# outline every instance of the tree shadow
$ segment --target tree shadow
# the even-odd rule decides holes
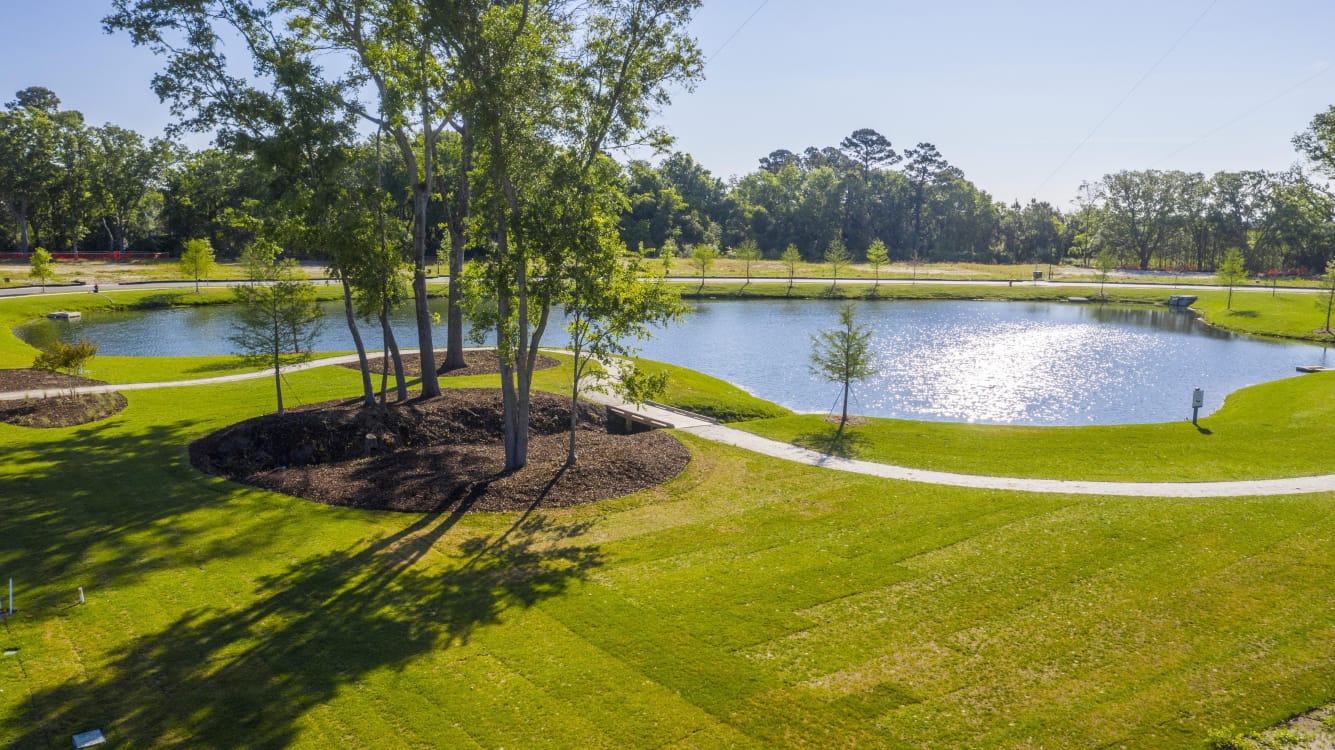
[[[188,541],[210,560],[243,555],[289,531],[286,519],[236,517],[236,532],[202,544],[177,520],[197,511],[227,503],[239,487],[209,479],[189,466],[183,447],[202,430],[193,419],[130,430],[114,418],[48,436],[34,431],[28,441],[7,448],[0,475],[4,485],[5,532],[0,551],[0,565],[32,592],[34,582],[43,582],[26,600],[25,609],[40,609],[53,605],[50,590],[57,581],[71,593],[75,586],[105,586],[125,584],[177,563],[175,556],[163,552],[183,549]]]
[[[469,510],[461,506],[448,516],[427,515],[404,529],[352,551],[333,550],[294,563],[283,572],[258,579],[252,600],[236,608],[208,608],[188,612],[160,632],[142,636],[112,654],[112,662],[90,681],[67,684],[31,695],[26,716],[5,718],[4,728],[16,747],[60,745],[74,732],[100,726],[112,740],[134,747],[183,742],[211,747],[279,748],[294,742],[302,715],[334,697],[341,688],[378,669],[400,667],[422,654],[468,642],[478,628],[500,623],[507,609],[528,607],[562,593],[604,562],[599,548],[576,543],[588,524],[562,524],[533,514],[541,498],[503,534],[475,536],[450,547],[458,552],[446,564],[422,559]]]
[[[797,445],[828,455],[844,458],[856,458],[870,442],[867,437],[847,426],[841,432],[835,425],[825,429],[817,430],[799,434],[795,441]]]

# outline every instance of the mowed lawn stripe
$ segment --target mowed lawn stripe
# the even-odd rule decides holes
[[[667,744],[704,729],[722,726],[717,719],[636,669],[623,658],[603,650],[568,628],[564,622],[548,613],[546,603],[517,614],[514,624],[536,635],[532,639],[497,639],[484,635],[484,646],[489,652],[568,705],[568,709],[593,721],[616,747],[655,747]],[[578,597],[585,593],[577,590],[571,595]]]

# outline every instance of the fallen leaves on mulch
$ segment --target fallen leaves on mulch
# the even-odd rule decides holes
[[[619,437],[605,433],[601,411],[587,404],[581,409],[576,466],[564,469],[568,440],[569,402],[560,397],[534,392],[527,467],[510,475],[504,474],[500,391],[467,389],[447,391],[443,397],[388,405],[386,409],[363,409],[357,401],[322,404],[238,423],[193,443],[189,452],[196,467],[244,483],[331,505],[368,509],[417,512],[524,510],[537,503],[542,507],[562,507],[618,497],[655,486],[678,475],[689,461],[689,451],[668,433],[652,432]]]

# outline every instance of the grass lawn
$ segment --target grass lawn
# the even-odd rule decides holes
[[[663,403],[710,417],[725,422],[732,422],[788,416],[793,413],[783,407],[753,396],[742,389],[727,382],[695,371],[660,362],[639,359],[640,366],[649,372],[666,371],[668,375],[667,392],[657,400]]]
[[[1278,478],[1335,473],[1335,458],[1329,447],[1335,423],[1335,373],[1320,373],[1253,386],[1230,395],[1221,410],[1200,420],[1203,433],[1186,421],[1160,424],[1076,427],[1027,427],[870,419],[863,425],[847,427],[839,443],[833,443],[836,428],[817,415],[798,415],[745,423],[737,427],[769,438],[870,461],[957,473],[1038,478],[1124,481],[1210,481]]]
[[[679,435],[694,456],[684,475],[650,492],[578,508],[495,515],[427,516],[373,513],[325,507],[207,477],[189,467],[184,449],[194,437],[272,408],[272,385],[261,381],[130,393],[127,410],[101,423],[51,431],[0,425],[1,577],[15,577],[17,614],[1,625],[0,745],[68,748],[72,733],[101,727],[117,747],[638,747],[1203,748],[1211,731],[1260,729],[1335,698],[1335,526],[1329,523],[1335,496],[1177,500],[1034,495],[901,483],[799,466]],[[1305,420],[1318,437],[1290,437],[1294,452],[1330,441],[1322,426],[1335,376],[1312,376],[1241,392],[1205,424],[1236,446],[1229,419],[1261,446],[1266,421]],[[356,394],[358,373],[332,367],[288,376],[287,400],[308,403]],[[670,399],[761,409],[702,376],[682,378]],[[537,374],[537,386],[561,392],[570,377],[567,365]],[[0,361],[28,361],[4,326]],[[140,360],[148,375],[184,370],[175,360]],[[993,435],[988,450],[1030,445],[1015,435]],[[1068,440],[1051,448],[1069,457],[1091,448]],[[26,301],[0,301],[6,321]],[[447,380],[457,386],[488,384],[482,376]],[[81,585],[88,603],[73,605]]]
[[[53,283],[66,284],[79,280],[90,286],[95,283],[101,284],[158,281],[188,281],[181,275],[176,259],[138,259],[130,261],[78,261],[58,260],[54,266],[56,277]],[[29,263],[11,262],[0,263],[0,287],[25,286],[31,284]],[[218,262],[207,276],[211,280],[232,280],[245,278],[246,272],[244,266],[238,262]],[[308,277],[321,278],[328,276],[327,270],[322,264],[306,262],[301,265],[301,269]]]

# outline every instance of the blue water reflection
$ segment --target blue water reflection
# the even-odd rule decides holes
[[[881,373],[855,389],[852,410],[865,415],[934,420],[1039,425],[1113,424],[1170,421],[1189,417],[1191,389],[1202,386],[1208,394],[1205,415],[1219,408],[1225,395],[1247,385],[1293,376],[1297,365],[1330,363],[1323,347],[1268,341],[1233,335],[1203,325],[1187,314],[1169,310],[1044,303],[875,301],[859,304],[859,321],[871,329]],[[825,413],[835,407],[840,387],[816,379],[807,368],[812,334],[837,323],[837,302],[772,300],[699,302],[683,324],[660,332],[643,346],[643,355],[715,375],[794,410]],[[234,351],[227,340],[234,314],[230,307],[203,307],[91,316],[79,324],[43,323],[27,336],[88,337],[99,344],[102,353],[142,356],[225,354]],[[338,305],[331,305],[317,348],[323,351],[349,350],[352,346]],[[411,312],[402,312],[393,326],[402,347],[416,346]],[[369,347],[381,347],[378,327],[365,326],[362,333]],[[545,344],[561,346],[565,332],[554,324]]]

